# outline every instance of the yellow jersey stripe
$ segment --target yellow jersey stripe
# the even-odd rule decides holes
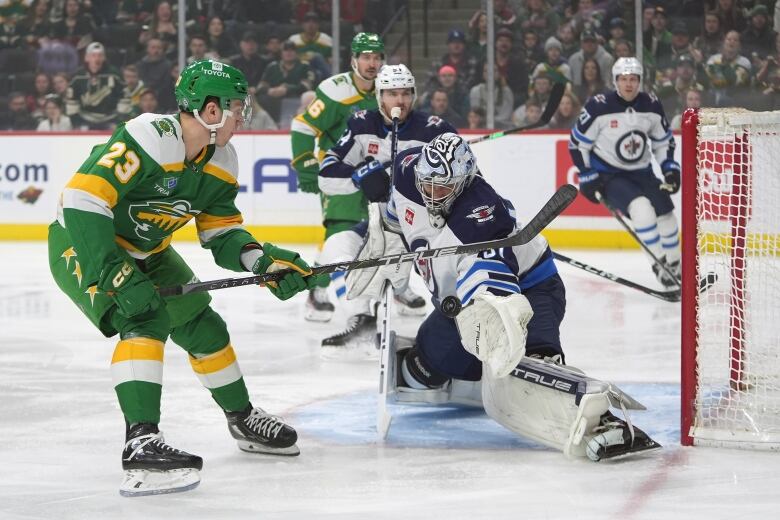
[[[224,227],[240,225],[243,223],[243,218],[241,214],[226,216],[218,216],[201,213],[196,218],[196,225],[199,230],[209,230]]]
[[[159,245],[149,251],[143,251],[139,249],[135,246],[123,238],[117,235],[115,238],[115,242],[121,246],[124,249],[131,252],[141,253],[147,255],[155,254],[167,248],[170,244],[172,240],[172,235],[165,237]]]
[[[236,362],[235,352],[230,344],[219,351],[201,358],[190,357],[190,362],[193,369],[197,374],[210,374],[224,369]]]
[[[113,355],[111,363],[113,364],[125,361],[143,360],[163,362],[164,343],[158,340],[140,337],[128,339],[119,341],[116,346]]]
[[[295,123],[300,123],[306,126],[304,128],[309,128],[313,133],[312,135],[315,137],[319,137],[323,132],[317,128],[304,119],[302,115],[298,115],[293,119],[293,123],[291,126],[291,131],[298,131],[304,133],[301,128],[295,128]]]
[[[90,174],[76,173],[70,180],[65,187],[80,190],[86,192],[104,201],[112,208],[117,204],[118,198],[117,190],[105,179],[99,176]]]
[[[203,168],[203,172],[216,177],[221,180],[227,183],[237,185],[237,179],[231,174],[225,170],[211,163],[207,163]]]
[[[363,95],[358,94],[358,95],[353,96],[339,101],[341,104],[346,105],[352,105],[359,102],[364,99]]]
[[[185,164],[184,166],[184,162],[177,162],[175,163],[170,163],[161,165],[164,171],[168,172],[175,171],[180,171],[184,170]]]

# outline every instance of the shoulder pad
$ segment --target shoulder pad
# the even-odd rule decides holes
[[[353,84],[349,72],[342,73],[332,76],[321,82],[318,89],[324,96],[334,101],[340,102],[340,101],[354,96],[358,94],[357,90]]]
[[[182,129],[176,118],[171,115],[151,114],[142,114],[126,123],[125,128],[131,137],[135,140],[145,153],[162,166],[180,163],[184,160],[184,144],[182,140]]]

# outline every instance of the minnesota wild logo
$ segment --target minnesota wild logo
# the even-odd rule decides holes
[[[154,120],[153,119],[152,124],[158,133],[161,138],[163,135],[177,137],[175,126],[172,121],[168,118],[158,118]]]
[[[172,203],[166,202],[152,202],[131,205],[128,209],[129,216],[135,225],[135,232],[138,237],[145,240],[159,240],[168,236],[184,225],[199,212],[192,210],[188,201],[176,201]]]

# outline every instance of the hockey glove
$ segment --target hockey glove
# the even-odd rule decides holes
[[[148,277],[129,261],[120,260],[106,266],[103,270],[97,285],[98,289],[110,295],[116,304],[120,315],[129,318],[155,310],[161,306],[162,300],[154,285]]]
[[[580,192],[590,201],[596,204],[600,204],[596,194],[598,192],[603,191],[603,180],[598,172],[594,170],[587,171],[578,173]]]
[[[390,188],[390,179],[384,169],[382,163],[369,156],[366,160],[357,167],[352,175],[352,180],[355,186],[362,190],[368,201],[375,202],[387,202]]]
[[[304,156],[302,159],[292,164],[293,168],[296,170],[298,178],[298,188],[302,191],[308,193],[319,193],[318,179],[319,165],[315,157],[309,153],[309,157]]]
[[[293,270],[276,282],[267,282],[267,286],[274,295],[281,300],[286,300],[298,293],[298,292],[327,284],[328,280],[327,275],[311,275],[311,267],[295,252],[279,248],[266,242],[263,246],[263,255],[256,260],[252,268],[252,272],[259,275],[278,271],[289,268]]]
[[[680,167],[675,161],[667,160],[661,166],[662,172],[664,176],[665,182],[660,185],[660,189],[665,190],[672,194],[679,192],[681,182]]]

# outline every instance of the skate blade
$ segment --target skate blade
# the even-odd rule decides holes
[[[237,444],[241,450],[250,453],[267,454],[285,456],[296,456],[300,454],[300,451],[296,444],[285,448],[274,448],[265,445],[244,440],[237,440]]]
[[[653,444],[646,447],[641,448],[630,451],[625,453],[609,456],[602,456],[599,460],[594,462],[609,461],[616,461],[624,459],[657,451],[662,449],[662,445],[659,444],[653,440]]]
[[[320,311],[309,309],[308,308],[304,314],[304,320],[311,322],[319,322],[321,323],[330,322],[333,316],[334,311]]]
[[[163,471],[139,470],[126,470],[124,480],[119,489],[120,495],[126,497],[134,497],[185,492],[196,488],[200,482],[199,470],[192,468],[179,469]]]

